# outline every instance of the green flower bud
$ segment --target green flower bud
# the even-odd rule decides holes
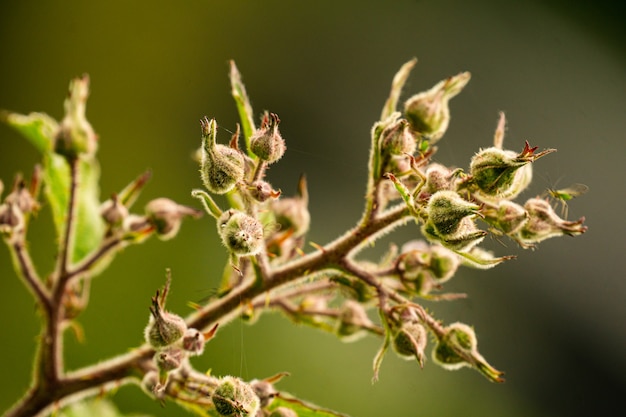
[[[149,202],[145,207],[146,216],[150,224],[154,226],[156,234],[160,239],[165,240],[173,238],[177,233],[180,228],[181,223],[184,216],[190,216],[194,218],[199,218],[203,214],[199,210],[181,205],[167,198],[158,198]]]
[[[434,280],[438,285],[448,281],[455,273],[460,263],[459,257],[451,251],[441,246],[431,246],[430,251],[430,261],[428,265],[428,268],[431,273]]]
[[[470,72],[464,72],[454,76],[450,77],[440,82],[429,90],[413,96],[406,101],[404,107],[405,115],[413,131],[424,137],[433,143],[440,139],[446,132],[450,119],[449,100],[458,94],[470,80]]]
[[[222,378],[218,386],[213,393],[211,398],[216,410],[221,416],[230,417],[255,417],[259,408],[260,401],[250,384],[248,384],[238,378],[227,376]]]
[[[364,307],[360,304],[351,300],[347,300],[343,304],[339,318],[337,330],[336,331],[341,340],[345,342],[351,342],[357,340],[366,334],[365,328],[369,327],[373,324],[368,317]]]
[[[459,221],[456,233],[447,235],[440,234],[433,222],[428,219],[421,229],[422,233],[428,240],[442,244],[445,247],[456,252],[465,252],[470,250],[482,241],[487,234],[485,231],[479,230],[471,218],[465,217]]]
[[[239,256],[253,255],[258,253],[263,247],[264,242],[263,235],[263,228],[262,224],[252,217],[238,210],[230,209],[223,213],[217,222],[217,227],[223,243],[229,250],[233,254]]]
[[[75,160],[79,155],[92,156],[95,154],[97,147],[97,137],[91,125],[87,120],[85,115],[86,107],[86,103],[89,93],[89,78],[86,74],[81,77],[73,79],[70,83],[68,95],[65,101],[65,115],[55,136],[55,152],[63,156],[69,160]]]
[[[413,154],[416,149],[416,139],[411,130],[409,124],[406,119],[400,119],[385,128],[381,134],[381,149],[384,154],[395,155]]]
[[[261,127],[257,129],[250,139],[250,150],[262,160],[270,164],[279,160],[284,154],[286,149],[284,140],[279,133],[278,126],[280,120],[276,114],[272,113],[265,113],[262,120]]]
[[[485,220],[493,227],[506,235],[511,235],[516,233],[527,223],[529,216],[525,209],[520,205],[508,200],[501,200],[497,203],[497,207],[487,207],[482,212],[485,217]]]
[[[233,189],[236,183],[243,180],[245,169],[245,159],[243,154],[237,149],[216,143],[216,137],[217,127],[215,119],[209,120],[206,116],[201,121],[202,135],[201,178],[206,188],[211,192],[217,194],[223,194],[228,192]]]
[[[445,369],[452,370],[456,370],[466,366],[474,367],[476,369],[493,382],[503,382],[502,373],[491,366],[486,361],[478,352],[477,347],[477,340],[473,329],[467,325],[457,322],[446,327],[444,331],[433,351],[433,357],[434,361]]]
[[[535,154],[536,147],[531,148],[527,141],[522,152],[517,154],[512,151],[508,151],[493,147],[479,151],[472,159],[470,165],[471,183],[477,187],[481,195],[487,198],[506,199],[512,199],[519,195],[530,183],[532,178],[532,168],[530,163],[547,154],[556,151],[552,148]]]
[[[427,208],[428,219],[432,224],[440,236],[453,236],[457,234],[462,226],[462,221],[477,214],[480,207],[473,203],[467,201],[462,198],[454,191],[437,191],[430,199]]]
[[[561,218],[557,215],[548,201],[538,198],[528,199],[523,208],[527,211],[529,217],[527,222],[523,226],[516,234],[515,237],[522,246],[530,246],[552,237],[564,235],[576,236],[586,232],[587,227],[583,225],[585,218],[583,217],[576,221],[568,221]]]
[[[423,367],[424,361],[424,352],[427,342],[427,332],[422,324],[415,322],[406,322],[398,329],[393,338],[393,347],[397,354],[401,357],[408,360],[417,359],[418,363]]]

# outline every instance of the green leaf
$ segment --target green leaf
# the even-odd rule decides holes
[[[52,151],[54,143],[54,136],[58,128],[58,123],[52,118],[46,114],[42,113],[31,113],[28,115],[23,115],[15,113],[5,112],[0,118],[6,123],[14,128],[33,144],[39,151],[43,153]]]
[[[242,81],[240,72],[236,66],[234,61],[230,60],[230,65],[231,69],[230,74],[232,92],[231,90],[232,95],[235,100],[242,125],[242,129],[246,143],[246,149],[248,150],[249,156],[254,156],[249,152],[250,146],[250,138],[256,128],[255,127],[253,112],[245,87]]]
[[[56,232],[58,240],[62,237],[65,229],[70,187],[70,168],[65,158],[53,152],[55,136],[58,126],[57,122],[44,113],[32,113],[28,115],[22,115],[14,113],[8,113],[3,118],[8,124],[20,133],[42,153],[44,190],[45,196],[50,205]],[[72,251],[69,258],[74,262],[79,261],[99,246],[104,233],[104,222],[100,216],[99,185],[100,172],[98,162],[94,157],[86,159],[81,159],[78,166],[79,174],[77,191],[76,222]]]
[[[290,409],[296,412],[299,417],[348,417],[348,415],[324,408],[318,406],[298,399],[281,391],[279,396],[275,398],[267,409],[271,411],[279,407],[282,407]]]

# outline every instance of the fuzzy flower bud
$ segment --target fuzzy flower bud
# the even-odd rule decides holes
[[[230,209],[222,214],[217,223],[218,232],[221,237],[223,243],[229,250],[233,254],[239,256],[253,255],[258,253],[263,247],[264,242],[263,235],[263,228],[262,224],[252,217],[238,210]]]
[[[427,342],[427,334],[426,330],[422,324],[415,322],[407,322],[402,324],[393,337],[393,347],[397,354],[401,357],[408,360],[416,359],[422,368],[423,367],[424,361],[424,352]]]
[[[481,212],[485,215],[485,220],[493,227],[506,235],[511,235],[517,233],[527,222],[529,217],[528,214],[524,208],[518,204],[508,200],[500,200],[495,208],[491,207],[486,208]]]
[[[270,164],[279,160],[284,154],[286,149],[284,140],[280,134],[278,128],[280,120],[276,114],[272,113],[265,113],[262,120],[261,127],[250,137],[250,150],[262,160]]]
[[[413,154],[416,149],[416,139],[411,130],[409,124],[406,119],[400,119],[385,128],[381,135],[381,149],[384,154],[395,155]]]
[[[185,358],[185,354],[181,349],[169,347],[171,348],[157,352],[154,356],[154,362],[158,370],[158,384],[153,388],[156,393],[163,390],[167,384],[168,377],[170,372],[180,368],[182,365]]]
[[[508,151],[493,147],[481,150],[473,157],[470,166],[471,181],[478,189],[481,195],[487,198],[493,198],[512,199],[519,195],[530,183],[532,178],[532,169],[530,163],[547,154],[556,151],[552,148],[535,154],[536,147],[531,148],[527,141],[524,148],[519,155],[512,151]]]
[[[255,417],[259,408],[260,402],[251,385],[235,377],[227,376],[222,378],[219,384],[213,393],[211,399],[218,414],[227,417]]]
[[[194,218],[199,218],[203,213],[199,210],[181,205],[167,198],[158,198],[149,202],[145,207],[146,216],[150,224],[154,226],[157,236],[163,240],[167,240],[173,238],[177,233],[180,228],[181,223],[184,216],[190,216]]]
[[[351,342],[357,340],[365,335],[364,327],[369,327],[372,323],[368,317],[364,307],[360,304],[351,300],[347,300],[343,306],[339,318],[337,330],[337,335],[345,342]]]
[[[80,155],[91,156],[95,154],[97,147],[97,137],[91,125],[87,120],[85,115],[86,107],[86,103],[89,93],[89,78],[86,74],[82,76],[74,79],[70,82],[68,96],[65,101],[65,115],[55,136],[55,152],[63,156],[69,160],[74,160]]]
[[[243,154],[237,149],[221,144],[217,144],[216,139],[217,126],[215,119],[209,120],[206,116],[201,120],[202,136],[201,177],[206,188],[211,192],[217,194],[225,194],[234,188],[235,184],[243,179],[245,171],[245,159]]]
[[[529,216],[528,220],[515,236],[518,241],[524,246],[531,246],[544,240],[552,237],[564,235],[576,236],[583,233],[588,229],[583,224],[585,219],[583,217],[576,221],[570,221],[564,220],[557,215],[548,201],[538,198],[528,199],[524,206]]]
[[[191,355],[202,355],[205,344],[205,338],[203,334],[198,330],[194,328],[188,328],[185,333],[182,339],[182,348]]]
[[[16,204],[8,203],[0,204],[0,234],[5,238],[14,238],[20,234],[24,229],[25,223],[24,214],[21,212]]]
[[[151,315],[149,323],[146,328],[144,334],[146,341],[153,347],[157,349],[170,346],[181,340],[187,331],[187,327],[185,321],[178,315],[163,310],[169,287],[170,279],[168,274],[168,280],[166,285],[162,292],[158,290],[156,294],[152,299],[152,304],[150,308]]]
[[[18,175],[15,181],[12,191],[6,197],[4,202],[7,204],[15,205],[18,210],[24,214],[28,214],[37,211],[39,208],[39,204],[33,196],[33,194],[26,185],[26,183],[20,174]],[[38,181],[34,176],[32,182]]]
[[[488,364],[484,358],[479,353],[477,349],[477,339],[474,330],[470,327],[462,323],[457,322],[450,325],[444,329],[445,333],[439,340],[433,351],[433,360],[445,369],[452,370],[456,370],[468,365],[476,369],[493,382],[503,382],[502,373]]]
[[[440,82],[429,90],[415,95],[407,100],[404,107],[405,115],[413,131],[424,137],[434,143],[444,135],[447,129],[450,119],[449,100],[460,92],[470,80],[470,72],[464,72],[454,76],[450,77]]]
[[[103,219],[108,225],[116,227],[121,226],[123,222],[129,214],[129,212],[126,206],[120,202],[118,196],[114,194],[110,199],[106,201],[102,204],[100,209],[100,213]]]
[[[274,215],[276,221],[280,226],[281,232],[290,231],[293,237],[302,237],[308,232],[310,224],[310,214],[308,208],[308,193],[305,176],[300,178],[298,185],[298,194],[290,198],[283,198],[271,201],[270,208]]]
[[[430,198],[427,208],[428,218],[440,236],[452,236],[457,234],[462,225],[462,220],[468,217],[473,217],[477,214],[480,207],[463,199],[455,191],[439,191]]]
[[[271,198],[278,198],[281,194],[281,190],[274,190],[271,185],[267,182],[262,180],[258,180],[249,185],[250,194],[256,201],[263,202]]]

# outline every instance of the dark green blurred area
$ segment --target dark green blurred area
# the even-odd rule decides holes
[[[557,148],[559,152],[536,162],[534,188],[522,197],[532,197],[553,184],[587,183],[591,192],[570,204],[570,218],[585,215],[590,229],[586,236],[548,240],[534,252],[490,242],[497,254],[519,254],[519,259],[489,271],[461,270],[447,289],[470,293],[468,300],[428,305],[438,318],[475,325],[481,351],[495,367],[506,371],[507,383],[493,386],[474,371],[446,372],[429,361],[425,368],[387,356],[378,383],[371,385],[371,363],[380,341],[371,338],[349,345],[308,328],[294,326],[278,315],[266,315],[253,327],[236,322],[220,331],[196,365],[217,375],[232,374],[250,379],[287,371],[292,373],[278,387],[317,403],[358,417],[409,416],[589,416],[623,408],[621,397],[626,390],[626,291],[624,198],[626,110],[626,58],[624,14],[617,2],[598,3],[486,1],[188,1],[28,2],[4,1],[0,6],[0,108],[21,112],[45,111],[59,120],[69,78],[87,72],[93,85],[87,113],[100,138],[103,200],[149,167],[154,175],[137,206],[162,195],[194,206],[189,190],[200,186],[197,166],[190,157],[199,144],[199,118],[205,114],[218,119],[220,140],[226,141],[238,121],[227,78],[228,59],[236,59],[257,113],[267,109],[278,114],[289,151],[269,173],[270,181],[288,195],[294,193],[300,172],[308,174],[313,221],[310,239],[323,244],[353,224],[361,213],[370,127],[378,117],[396,69],[415,55],[420,60],[406,87],[406,95],[425,89],[445,77],[467,69],[474,75],[466,90],[452,101],[452,122],[435,160],[466,168],[474,151],[491,143],[499,110],[505,111],[509,122],[505,145],[518,151],[526,140],[541,148]],[[67,364],[74,368],[116,355],[141,343],[150,297],[164,281],[164,269],[173,268],[174,282],[168,307],[181,314],[191,311],[186,302],[203,300],[217,284],[226,255],[215,234],[212,219],[186,222],[178,238],[168,242],[151,241],[123,252],[106,272],[94,281],[89,309],[80,318],[87,340],[80,345],[71,334],[67,339]],[[0,410],[4,410],[27,389],[38,323],[32,298],[14,276],[7,250],[0,250],[0,344],[3,357]],[[0,126],[0,178],[9,186],[16,171],[29,175],[37,157],[34,149],[6,126]],[[42,276],[49,270],[55,257],[49,210],[45,208],[31,229],[30,242]],[[156,416],[185,415],[173,404],[162,407],[131,386],[118,390],[114,399],[123,412],[146,412]],[[420,234],[411,224],[392,239],[401,243]]]

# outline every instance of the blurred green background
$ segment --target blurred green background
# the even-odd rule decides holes
[[[291,374],[278,388],[357,417],[402,416],[592,416],[623,408],[622,398],[626,390],[626,308],[625,225],[626,39],[625,14],[618,2],[516,1],[210,1],[5,1],[0,4],[0,107],[18,112],[45,111],[59,120],[69,78],[87,72],[93,85],[87,113],[99,136],[103,199],[149,167],[155,173],[139,204],[163,195],[196,206],[188,193],[201,184],[191,154],[199,146],[199,118],[205,114],[218,120],[222,142],[230,136],[238,117],[228,92],[228,59],[236,59],[257,113],[266,109],[278,113],[289,152],[269,173],[271,183],[292,195],[300,172],[308,174],[313,222],[310,239],[322,244],[351,226],[361,214],[370,127],[378,117],[396,69],[413,56],[420,58],[405,90],[407,95],[426,89],[444,77],[469,69],[474,77],[464,92],[452,101],[452,122],[435,160],[466,168],[474,151],[491,143],[499,110],[505,111],[509,122],[505,145],[518,151],[526,139],[541,148],[556,147],[559,152],[536,162],[534,188],[522,197],[531,197],[556,184],[586,183],[591,192],[570,204],[570,218],[586,215],[589,232],[580,238],[550,239],[533,252],[490,242],[498,254],[517,254],[520,258],[490,271],[461,270],[447,289],[470,293],[468,300],[428,305],[440,319],[474,324],[479,338],[479,349],[493,365],[506,371],[507,383],[495,386],[473,371],[446,372],[429,361],[424,369],[389,355],[383,365],[380,381],[372,386],[371,362],[380,342],[372,337],[350,345],[313,330],[292,325],[280,315],[266,315],[253,327],[236,322],[220,331],[196,363],[199,368],[250,379],[288,370]],[[185,223],[178,239],[128,248],[94,284],[89,308],[80,319],[87,337],[83,345],[67,337],[67,364],[74,368],[113,356],[141,342],[150,296],[163,283],[165,267],[173,268],[174,282],[168,306],[179,313],[189,312],[186,302],[202,300],[216,284],[226,255],[215,234],[212,219]],[[5,410],[27,388],[38,324],[32,299],[13,274],[7,250],[0,250],[0,343],[2,355],[0,410]],[[0,126],[0,178],[8,185],[18,170],[28,175],[38,157],[33,148],[6,126]],[[124,412],[146,412],[156,416],[186,415],[172,403],[163,408],[133,386],[120,389],[113,398]],[[31,245],[42,274],[49,270],[54,258],[49,213],[45,208],[30,232]],[[392,240],[402,242],[420,235],[416,227],[407,227]]]

